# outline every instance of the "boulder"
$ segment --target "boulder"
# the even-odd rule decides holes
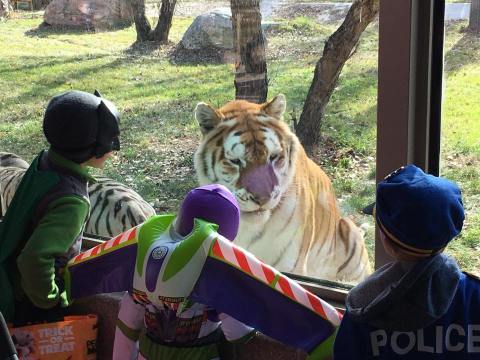
[[[231,9],[229,8],[218,8],[202,14],[195,18],[193,22],[187,30],[180,42],[180,46],[182,50],[191,51],[217,51],[221,53],[228,52],[234,49],[234,44]],[[262,29],[264,32],[271,28],[278,26],[277,22],[267,21],[261,23]]]
[[[9,12],[13,11],[12,5],[11,4],[9,0],[0,0],[0,18],[7,17],[9,13]]]
[[[220,8],[200,15],[196,18],[185,33],[180,43],[185,49],[190,50],[216,49],[221,50],[231,50],[234,48],[233,39],[233,35],[231,15],[231,10],[228,8]]]
[[[89,30],[98,28],[113,27],[121,25],[131,25],[133,21],[133,12],[129,4],[128,0],[54,0],[46,7],[44,14],[44,20],[46,24],[55,26],[78,27],[84,27]]]

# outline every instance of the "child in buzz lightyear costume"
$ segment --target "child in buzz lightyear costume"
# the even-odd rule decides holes
[[[140,350],[137,359],[206,359],[218,359],[217,343],[222,340],[223,334],[231,341],[247,341],[255,334],[255,330],[223,313],[218,314],[214,309],[186,298],[183,286],[191,288],[193,279],[189,271],[191,266],[174,262],[184,260],[184,258],[167,257],[169,250],[181,241],[196,237],[208,235],[204,233],[207,228],[194,224],[196,218],[206,219],[219,225],[218,233],[232,240],[237,233],[239,221],[239,210],[233,195],[221,186],[212,185],[195,189],[189,192],[183,202],[179,215],[172,225],[162,235],[162,245],[156,245],[148,250],[150,257],[145,266],[145,278],[138,274],[134,279],[133,297],[127,293],[122,300],[116,329],[113,359],[136,358],[137,349],[136,340],[140,339]],[[167,289],[168,295],[151,301],[143,296],[157,286]],[[166,270],[175,268],[176,276],[169,276],[166,281],[156,281],[164,264]],[[165,227],[173,219],[165,219]],[[193,255],[191,262],[198,262]],[[150,221],[157,222],[156,218]]]
[[[142,224],[74,258],[68,265],[65,274],[67,293],[70,299],[102,293],[128,291],[122,302],[117,325],[113,359],[176,359],[209,360],[218,358],[217,343],[225,336],[228,340],[246,341],[255,334],[254,328],[276,340],[309,353],[309,359],[331,359],[334,335],[341,317],[335,309],[285,276],[228,240],[236,237],[239,221],[239,210],[234,196],[222,185],[207,185],[192,190],[185,198],[178,216],[168,215],[154,216]],[[139,354],[136,345],[137,338],[139,342]]]

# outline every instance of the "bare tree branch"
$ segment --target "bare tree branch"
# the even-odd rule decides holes
[[[151,41],[155,41],[163,43],[168,41],[168,37],[171,26],[176,0],[162,0],[162,3],[159,14],[159,19],[156,27],[153,31],[146,14],[145,0],[129,0],[132,7],[137,35],[137,42]]]
[[[300,117],[296,132],[307,151],[311,152],[314,147],[319,145],[321,137],[321,127],[325,108],[337,84],[339,76],[346,61],[353,55],[361,35],[367,26],[373,21],[379,10],[379,0],[356,0],[350,8],[343,22],[340,26],[330,37],[325,44],[322,56],[317,63],[315,68],[314,77],[305,102],[303,111]]]

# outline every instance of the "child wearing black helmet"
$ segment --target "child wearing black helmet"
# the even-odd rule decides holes
[[[88,183],[95,180],[88,172],[87,167],[101,168],[114,150],[119,150],[119,114],[115,106],[96,91],[92,94],[80,91],[70,91],[53,97],[46,108],[43,124],[43,130],[50,147],[47,151],[42,151],[34,160],[26,172],[0,225],[0,287],[2,294],[0,298],[0,310],[8,321],[12,321],[17,325],[46,321],[53,321],[61,318],[66,301],[61,274],[62,269],[68,261],[80,251],[83,228],[89,214]]]
[[[346,303],[346,311],[336,338],[334,348],[334,359],[480,359],[480,281],[470,274],[462,273],[454,259],[444,255],[443,251],[449,242],[461,232],[464,220],[464,212],[460,190],[456,184],[443,178],[430,175],[413,165],[408,165],[395,171],[378,184],[375,207],[369,208],[377,223],[385,251],[396,260],[376,270],[372,275],[349,292]]]

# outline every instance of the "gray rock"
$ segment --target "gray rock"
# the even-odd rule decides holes
[[[130,25],[133,21],[133,13],[128,0],[53,0],[46,8],[44,14],[44,19],[45,23],[55,26],[78,27],[84,27],[89,30],[99,28],[111,27],[119,25]]]
[[[229,8],[218,8],[200,15],[195,19],[184,35],[180,43],[183,49],[190,51],[193,50],[203,50],[210,49],[224,51],[234,50],[234,44],[231,9]],[[262,30],[265,31],[269,29],[277,27],[278,23],[271,21],[262,22]]]
[[[222,50],[229,50],[233,49],[233,34],[231,16],[231,10],[228,8],[219,8],[203,14],[197,17],[185,33],[181,41],[181,45],[188,50],[199,50],[208,48],[212,48]]]

